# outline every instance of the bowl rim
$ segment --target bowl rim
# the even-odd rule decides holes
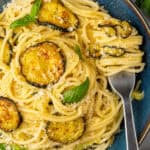
[[[124,1],[128,3],[127,4],[135,13],[141,21],[141,22],[146,30],[150,38],[150,22],[148,22],[148,20],[145,16],[144,14],[137,6],[133,1],[129,0],[126,0]]]
[[[133,1],[129,0],[125,0],[125,1],[129,7],[133,10],[136,15],[137,15],[146,31],[147,31],[149,37],[150,39],[150,22],[148,22],[148,20],[143,13],[137,6]],[[148,118],[147,117],[147,122],[146,122],[144,127],[141,132],[139,137],[138,140],[139,145],[141,145],[144,141],[144,140],[150,131],[150,114]]]

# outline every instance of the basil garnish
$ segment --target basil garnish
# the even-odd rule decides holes
[[[6,149],[6,145],[4,143],[0,143],[0,150],[6,150],[5,147]]]
[[[80,45],[75,45],[74,49],[76,53],[79,57],[82,61],[83,59],[80,47],[78,46]]]
[[[31,10],[30,14],[28,14],[21,18],[16,20],[15,21],[11,23],[10,28],[13,29],[17,28],[18,27],[25,26],[31,23],[36,21],[36,18],[38,14],[40,8],[41,2],[41,0],[35,0],[35,2],[34,2],[32,7]]]
[[[0,143],[0,150],[8,150],[6,149],[15,150],[27,150],[27,149],[18,145],[14,144],[8,145],[9,144]]]
[[[83,83],[78,86],[72,88],[64,92],[63,97],[64,95],[63,103],[67,103],[71,104],[72,103],[76,103],[82,100],[82,98],[85,98],[83,97],[87,94],[89,87],[89,78],[87,78]]]
[[[35,1],[32,7],[30,15],[32,18],[36,19],[36,18],[38,15],[41,4],[41,0],[35,0]]]
[[[15,29],[15,28],[28,25],[30,23],[34,22],[34,19],[29,15],[27,15],[22,18],[18,19],[15,21],[11,23],[10,27],[11,29]]]

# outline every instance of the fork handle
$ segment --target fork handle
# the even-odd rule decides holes
[[[125,98],[123,108],[124,106],[124,114],[125,128],[126,140],[127,150],[139,150],[138,146],[136,133],[135,128],[133,113],[132,106],[130,98]]]

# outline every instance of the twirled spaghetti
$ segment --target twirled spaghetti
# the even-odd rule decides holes
[[[143,70],[144,64],[142,60],[143,53],[139,47],[142,43],[142,36],[139,35],[136,29],[126,22],[114,18],[107,13],[107,11],[91,0],[63,0],[57,1],[77,17],[79,21],[78,25],[75,30],[69,29],[70,32],[62,32],[62,30],[56,30],[46,25],[35,23],[31,23],[30,25],[18,28],[14,30],[10,29],[10,24],[15,20],[29,13],[33,3],[33,0],[26,0],[22,1],[18,0],[14,0],[5,7],[3,12],[0,15],[0,36],[3,40],[0,46],[0,96],[9,98],[15,103],[22,117],[22,121],[19,127],[11,132],[6,132],[0,128],[0,143],[14,144],[21,145],[30,150],[62,149],[75,150],[85,149],[92,145],[98,149],[107,149],[113,142],[115,133],[119,132],[120,124],[123,118],[122,105],[119,99],[108,87],[107,77],[113,74],[124,70],[137,73]],[[65,58],[65,68],[64,72],[59,74],[60,78],[55,83],[49,84],[45,87],[38,87],[37,84],[32,84],[26,80],[21,69],[20,57],[26,52],[30,50],[31,51],[30,47],[33,47],[43,42],[52,43],[58,46],[61,50]],[[66,144],[52,140],[47,133],[47,123],[61,123],[65,122],[66,124],[71,121],[78,119],[83,117],[85,128],[80,138]],[[78,86],[85,81],[88,76],[89,82],[89,88],[87,94],[80,102],[71,104],[63,104],[63,92],[67,89]],[[10,61],[5,61],[7,48],[6,47],[9,42],[10,48]],[[74,49],[75,45],[79,45],[83,58],[81,59]],[[54,0],[50,1],[44,1],[41,3],[50,3]],[[43,76],[46,74],[43,70]]]

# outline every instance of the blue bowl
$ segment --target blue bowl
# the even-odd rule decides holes
[[[144,19],[144,17],[133,3],[128,0],[98,0],[98,2],[102,5],[109,11],[112,16],[120,19],[129,21],[132,25],[136,27],[139,32],[144,38],[144,42],[141,48],[145,53],[144,59],[143,60],[146,64],[146,66],[144,70],[141,74],[139,74],[137,78],[140,78],[142,81],[142,88],[144,91],[144,98],[141,102],[135,101],[133,102],[133,106],[135,121],[136,129],[138,137],[140,143],[142,140],[141,138],[143,134],[144,136],[147,128],[150,123],[150,75],[150,28]],[[110,150],[125,150],[126,148],[125,137],[124,126],[121,131],[116,137],[114,144],[110,147]]]
[[[144,133],[144,129],[146,132],[146,129],[150,123],[150,28],[146,23],[143,16],[133,3],[128,0],[97,0],[97,2],[104,6],[109,12],[112,16],[120,19],[129,21],[132,25],[136,27],[141,35],[143,35],[144,39],[144,43],[141,47],[145,53],[144,60],[142,61],[146,62],[146,66],[144,70],[141,74],[139,74],[137,78],[140,78],[142,81],[142,88],[144,91],[145,96],[143,100],[139,102],[134,100],[133,105],[134,115],[137,134],[140,140],[140,138],[142,133]],[[110,150],[125,150],[126,148],[125,138],[124,127],[122,127],[121,132],[117,135],[114,143],[110,148]],[[10,0],[0,0],[0,11],[2,11],[2,6],[8,2]]]

